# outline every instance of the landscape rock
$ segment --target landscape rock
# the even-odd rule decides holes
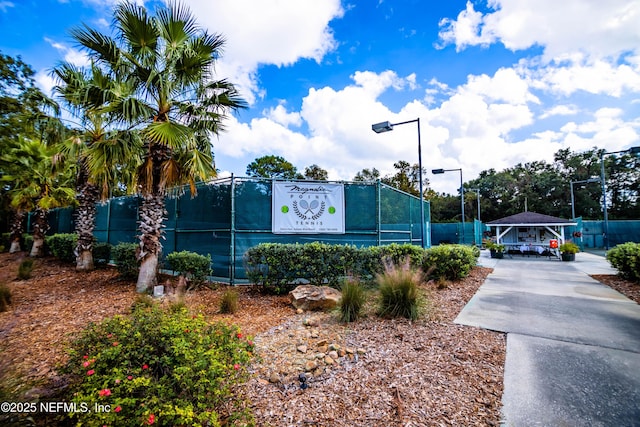
[[[301,285],[292,290],[289,294],[292,305],[297,309],[308,310],[329,310],[335,308],[339,303],[341,296],[340,291],[327,286]]]

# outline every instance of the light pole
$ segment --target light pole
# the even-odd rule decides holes
[[[456,169],[433,169],[432,172],[434,174],[442,174],[449,171],[460,171],[460,182],[461,204],[462,226],[462,244],[465,244],[465,223],[464,200],[464,191],[463,184],[462,171],[461,167]]]
[[[570,181],[570,195],[571,199],[572,215],[572,219],[576,219],[575,210],[575,206],[574,191],[573,186],[574,184],[583,183],[591,183],[600,182],[600,179],[596,178],[591,178],[586,180]]]
[[[480,223],[481,221],[480,200],[480,189],[476,188],[477,189],[468,189],[471,191],[475,191],[477,194],[477,218]]]
[[[423,187],[422,164],[421,143],[420,120],[419,118],[416,119],[397,123],[383,122],[377,123],[372,125],[372,130],[377,133],[382,133],[392,131],[394,126],[396,126],[415,122],[417,124],[418,138],[418,155],[419,177],[420,211],[420,217],[421,247],[425,249],[425,223],[424,200]]]
[[[602,193],[603,213],[604,223],[603,242],[605,247],[605,251],[609,249],[608,224],[608,218],[606,196],[606,180],[605,175],[604,156],[608,155],[621,153],[636,154],[640,153],[640,146],[636,146],[628,149],[612,152],[607,152],[603,151],[600,155],[601,171],[601,183]]]

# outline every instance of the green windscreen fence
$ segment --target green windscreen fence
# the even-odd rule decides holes
[[[317,241],[334,244],[347,244],[359,247],[395,243],[406,243],[421,244],[421,237],[424,232],[425,246],[430,246],[429,202],[423,201],[425,222],[421,225],[421,215],[420,202],[418,198],[378,182],[340,182],[344,187],[344,234],[273,234],[272,229],[272,202],[273,180],[267,179],[229,177],[197,186],[197,196],[192,197],[188,190],[179,196],[167,198],[165,206],[167,213],[164,230],[163,255],[176,251],[186,250],[211,256],[213,272],[216,279],[233,283],[246,279],[243,255],[250,248],[264,242],[293,243],[303,243]],[[97,240],[114,244],[136,241],[138,214],[140,199],[134,196],[109,199],[105,204],[98,204],[95,233]],[[72,231],[71,209],[60,209],[56,215],[67,219],[65,231],[59,229],[64,224],[53,221],[51,233]],[[307,183],[311,181],[289,181]]]

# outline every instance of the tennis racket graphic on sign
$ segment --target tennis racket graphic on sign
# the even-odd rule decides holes
[[[294,201],[292,204],[295,212],[300,218],[305,219],[311,219],[315,220],[319,218],[324,213],[325,207],[325,202],[319,202],[318,200],[314,200],[309,203],[305,200],[301,200],[298,202]],[[319,208],[318,212],[314,211]]]

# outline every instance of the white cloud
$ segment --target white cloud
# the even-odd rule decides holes
[[[574,115],[578,113],[578,108],[573,105],[557,105],[548,109],[541,114],[539,118],[541,119],[545,119],[549,117],[556,116],[563,116]]]
[[[288,66],[303,58],[321,61],[325,54],[333,50],[337,44],[329,26],[330,21],[340,17],[344,13],[339,0],[316,1],[312,0],[241,0],[214,2],[207,0],[189,0],[184,1],[198,18],[198,22],[212,32],[223,34],[227,40],[223,56],[217,67],[218,76],[228,78],[237,85],[248,102],[252,104],[256,97],[264,96],[260,89],[256,71],[259,65],[268,64],[279,66]]]
[[[549,66],[530,71],[538,75],[537,79],[547,90],[564,95],[570,95],[577,91],[582,91],[594,94],[601,94],[615,97],[619,97],[626,93],[633,92],[640,92],[640,67],[636,64],[614,64],[601,60],[596,60],[592,62],[574,61],[568,64],[563,63],[557,64],[553,63]]]
[[[546,58],[552,58],[568,52],[588,52],[599,57],[611,56],[616,57],[622,53],[637,50],[640,45],[640,2],[633,0],[611,0],[604,2],[600,0],[488,0],[488,6],[494,10],[483,15],[475,9],[472,2],[467,2],[466,10],[460,13],[456,19],[442,19],[440,36],[444,44],[455,44],[458,51],[468,46],[483,45],[500,42],[510,50],[523,50],[537,45],[544,47]]]
[[[291,125],[296,126],[300,126],[302,123],[301,115],[297,112],[289,113],[284,106],[281,104],[276,107],[269,109],[264,115],[271,120],[286,127]]]
[[[64,61],[82,67],[90,65],[90,59],[85,53],[49,38],[45,37],[45,41],[57,50],[63,55]]]
[[[7,1],[0,1],[0,11],[5,12],[7,12],[7,9],[13,7],[15,7],[15,5],[13,2]]]

